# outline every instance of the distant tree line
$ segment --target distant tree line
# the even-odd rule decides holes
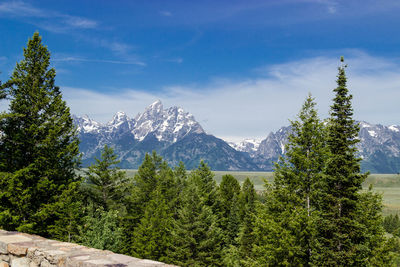
[[[205,162],[200,162],[198,168],[188,172],[182,163],[172,168],[156,153],[146,155],[135,176],[130,178],[116,167],[118,160],[111,147],[105,146],[100,158],[84,172],[80,172],[79,143],[69,110],[55,82],[55,70],[50,67],[50,53],[42,43],[40,35],[35,33],[24,50],[24,59],[18,63],[10,79],[1,85],[0,97],[10,99],[9,111],[0,115],[0,228],[31,233],[143,258],[147,258],[183,266],[390,266],[398,263],[400,221],[397,215],[382,219],[382,198],[370,190],[361,191],[361,186],[368,174],[360,174],[360,160],[356,155],[358,126],[353,119],[352,98],[346,86],[345,66],[342,57],[329,119],[323,122],[319,119],[312,96],[308,95],[296,120],[291,122],[292,129],[286,149],[287,153],[275,164],[274,183],[265,182],[265,191],[256,194],[253,183],[247,178],[242,185],[231,175],[224,175],[220,184],[216,184],[213,174]],[[395,237],[385,237],[385,229]]]

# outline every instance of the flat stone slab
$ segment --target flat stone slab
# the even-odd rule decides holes
[[[32,239],[24,235],[19,234],[19,233],[10,235],[9,233],[3,231],[1,232],[0,233],[0,253],[8,254],[8,245],[12,243],[20,243],[32,241]]]
[[[97,249],[91,248],[76,244],[46,239],[39,236],[25,234],[17,232],[9,232],[0,229],[0,253],[3,259],[8,259],[12,262],[4,262],[4,264],[10,264],[11,267],[18,266],[39,266],[92,267],[158,267],[175,266],[159,262],[145,259],[141,259]]]

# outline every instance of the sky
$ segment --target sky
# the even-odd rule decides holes
[[[140,0],[112,1],[106,0],[56,1],[52,0],[18,1],[0,0],[0,80],[7,81],[17,62],[22,59],[23,48],[34,32],[38,31],[51,53],[51,64],[57,71],[56,81],[73,114],[80,116],[85,114],[102,123],[109,121],[116,112],[123,111],[132,117],[157,100],[162,100],[164,107],[179,106],[193,114],[207,132],[229,141],[239,141],[246,138],[262,139],[295,118],[309,92],[313,95],[321,118],[328,117],[340,56],[344,56],[347,65],[348,87],[352,95],[355,119],[383,125],[400,124],[400,15],[400,1],[396,0],[221,0]],[[0,109],[7,110],[7,103],[2,101]]]

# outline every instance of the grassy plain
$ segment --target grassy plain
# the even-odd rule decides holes
[[[363,185],[363,189],[366,191],[371,183],[373,186],[373,191],[383,194],[383,202],[384,206],[383,213],[385,215],[398,213],[400,214],[400,174],[370,174],[366,180]],[[221,171],[214,171],[215,179],[219,184],[223,175],[228,174],[232,175],[242,184],[247,176],[253,182],[257,191],[262,191],[264,188],[264,178],[269,182],[273,182],[273,172],[243,172]],[[128,177],[133,177],[137,170],[126,170]]]

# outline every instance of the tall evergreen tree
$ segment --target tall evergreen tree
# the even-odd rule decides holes
[[[313,262],[318,265],[339,266],[364,266],[370,263],[374,250],[378,249],[383,240],[382,231],[376,229],[376,222],[380,220],[380,214],[381,206],[378,201],[367,201],[368,196],[362,196],[360,192],[362,185],[368,174],[360,174],[360,159],[357,155],[357,150],[355,146],[359,141],[358,137],[359,127],[353,118],[352,97],[347,88],[347,80],[345,72],[346,66],[342,56],[337,81],[337,87],[333,90],[335,94],[331,108],[328,129],[327,143],[330,154],[325,167],[320,205],[321,219],[318,223],[318,237],[316,251],[313,255]],[[365,205],[371,205],[375,213],[371,218],[360,217],[360,210],[365,210]],[[378,245],[375,249],[371,244]]]
[[[256,192],[254,188],[254,184],[247,177],[242,186],[239,202],[241,207],[239,215],[240,215],[240,220],[242,223],[239,235],[238,242],[240,257],[242,259],[250,255],[252,246],[254,242],[253,230],[254,224],[255,209],[257,201],[256,196]]]
[[[134,242],[131,249],[131,255],[138,257],[156,260],[166,262],[170,261],[168,250],[172,242],[171,234],[173,223],[174,210],[159,187],[152,192],[151,200],[147,204],[144,210],[144,214],[139,223],[135,228],[133,234],[133,238]]]
[[[113,149],[105,145],[101,155],[101,159],[95,158],[96,163],[90,166],[86,172],[88,181],[84,185],[85,189],[84,191],[97,207],[101,207],[106,211],[113,209],[118,209],[117,204],[123,197],[127,181],[126,172],[122,171],[117,167],[114,166],[119,163]]]
[[[135,232],[146,227],[153,227],[154,237],[158,235],[163,236],[166,229],[156,228],[161,224],[153,224],[153,219],[151,215],[157,207],[156,203],[163,202],[166,206],[168,213],[164,216],[176,216],[177,206],[180,187],[176,183],[173,170],[167,165],[169,164],[153,151],[152,155],[146,154],[146,155],[134,178],[134,183],[127,199],[125,200],[127,209],[126,214],[123,219],[123,223],[124,235],[126,247],[123,252],[139,256],[140,251],[144,251],[136,242]],[[152,258],[162,257],[162,255],[150,250],[145,252],[152,254]],[[145,242],[145,236],[140,241]],[[159,208],[161,212],[164,206]],[[144,234],[143,230],[141,233]],[[167,220],[165,217],[167,225]]]
[[[285,262],[289,264],[306,266],[310,264],[314,231],[313,226],[317,214],[316,209],[321,175],[327,155],[325,144],[325,127],[318,117],[313,99],[310,94],[304,103],[296,121],[291,121],[291,130],[286,147],[286,153],[275,166],[274,183],[267,197],[266,207],[258,210],[267,213],[257,218],[257,225],[260,229],[255,231],[265,232],[269,237],[256,243],[255,249],[261,258],[260,263],[271,261],[276,263]],[[271,229],[260,223],[270,224]],[[282,239],[277,243],[276,238]],[[266,256],[270,258],[262,258]]]
[[[238,235],[235,241],[229,247],[225,247],[224,252],[224,264],[228,266],[245,266],[249,265],[248,259],[252,258],[252,252],[253,244],[255,243],[254,234],[255,209],[257,203],[256,192],[254,188],[254,184],[247,177],[242,186],[239,197],[238,205],[238,217],[239,225],[238,223],[239,231]]]
[[[228,246],[234,242],[238,234],[240,225],[239,210],[239,206],[240,186],[237,180],[233,176],[228,174],[222,176],[222,180],[218,188],[218,195],[220,202],[220,227],[224,234],[224,246]]]
[[[223,234],[218,224],[219,218],[217,211],[218,204],[216,183],[213,179],[213,175],[208,166],[202,161],[198,168],[191,172],[186,186],[182,196],[182,207],[178,212],[178,217],[174,224],[172,235],[173,241],[170,250],[170,254],[173,259],[173,262],[182,266],[219,266],[223,265],[221,257],[222,250]]]
[[[27,46],[24,50],[24,59],[18,63],[9,81],[4,84],[4,88],[8,89],[10,100],[9,114],[1,126],[2,136],[0,146],[0,171],[12,173],[2,182],[0,219],[0,223],[7,222],[1,226],[8,229],[17,229],[46,235],[46,225],[37,215],[42,206],[55,201],[56,196],[60,195],[76,177],[75,172],[79,164],[78,153],[78,141],[69,110],[62,98],[60,90],[55,84],[55,69],[50,67],[50,53],[43,43],[37,31],[28,42]]]

